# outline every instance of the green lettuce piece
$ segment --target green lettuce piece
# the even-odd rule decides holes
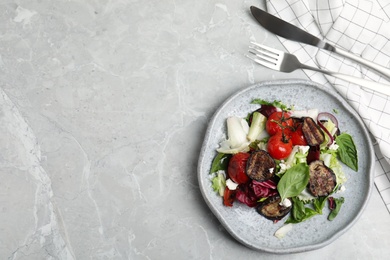
[[[224,195],[224,191],[226,186],[226,178],[222,171],[218,171],[215,176],[212,180],[212,186],[213,190],[217,192],[220,196],[222,196]]]
[[[288,169],[298,164],[307,164],[307,158],[309,147],[307,146],[296,146],[298,145],[294,146],[292,151],[289,156],[284,163],[282,161],[282,165],[278,162],[277,176],[281,177]]]
[[[337,158],[337,151],[335,150],[327,150],[322,152],[319,159],[323,160],[325,165],[332,169],[336,176],[336,181],[338,185],[344,184],[347,180],[347,178],[342,168],[342,166],[340,162]]]
[[[327,121],[322,124],[333,137],[336,132],[337,132],[337,128],[335,124],[330,120],[327,120]],[[323,136],[325,137],[324,141],[320,146],[321,149],[323,149],[327,148],[327,145],[329,142],[330,137],[326,134]]]

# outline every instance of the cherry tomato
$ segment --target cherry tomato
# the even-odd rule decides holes
[[[282,131],[283,130],[286,134],[293,129],[293,119],[291,118],[289,113],[284,111],[279,111],[272,113],[268,118],[266,124],[266,128],[267,132],[271,135],[275,135],[277,133]]]
[[[227,187],[225,187],[223,199],[223,203],[225,206],[232,207],[236,196],[236,190],[231,190]]]
[[[249,153],[245,153],[241,152],[234,155],[233,155],[229,161],[227,172],[228,176],[236,183],[238,184],[245,183],[249,181],[249,178],[246,173],[246,163],[250,155]]]
[[[293,146],[291,139],[283,133],[282,132],[278,132],[278,133],[270,137],[267,146],[268,153],[275,159],[279,160],[287,158],[290,154],[292,150]]]
[[[296,125],[295,131],[291,132],[291,134],[290,134],[293,145],[299,145],[306,146],[307,144],[307,142],[303,134],[302,129],[302,124],[297,124],[299,125]]]

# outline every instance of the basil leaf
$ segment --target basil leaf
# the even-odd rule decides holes
[[[282,202],[286,198],[293,197],[298,195],[304,190],[308,183],[309,179],[309,167],[304,163],[300,163],[302,164],[297,164],[287,170],[282,177],[277,185],[277,189],[280,195]]]
[[[288,220],[287,219],[286,224],[291,223],[299,223],[304,221],[316,215],[321,214],[322,214],[322,209],[320,213],[317,209],[313,209],[305,206],[304,202],[298,199],[297,197],[293,197],[292,199],[293,205],[292,211],[290,216]]]
[[[343,203],[344,203],[344,198],[342,197],[340,198],[334,198],[335,207],[330,213],[328,217],[328,220],[331,221],[337,216]]]
[[[313,204],[314,208],[318,214],[322,214],[322,210],[324,207],[328,197],[319,197],[315,199],[314,198]]]
[[[228,162],[229,162],[228,157],[229,159],[230,155],[222,153],[218,153],[215,157],[212,163],[211,169],[210,170],[210,174],[216,172],[220,170],[227,170]]]
[[[339,147],[337,151],[338,151],[338,155],[341,161],[345,164],[352,169],[356,171],[358,170],[358,161],[357,150],[352,138],[349,134],[345,133],[341,133],[343,134],[337,135],[335,140],[337,144]]]

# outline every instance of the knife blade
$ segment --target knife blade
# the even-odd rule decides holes
[[[250,7],[251,12],[254,17],[264,28],[273,33],[277,35],[286,39],[310,45],[338,54],[363,65],[376,71],[390,79],[390,69],[370,61],[334,46],[303,30],[294,25],[287,22],[260,9],[254,6]]]

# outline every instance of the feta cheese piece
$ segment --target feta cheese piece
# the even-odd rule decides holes
[[[303,154],[305,154],[310,148],[310,146],[298,146],[298,151]]]
[[[288,166],[285,162],[284,160],[281,160],[279,164],[280,168],[278,174],[280,173],[284,173],[289,167]]]
[[[338,191],[337,192],[337,193],[341,193],[345,191],[346,189],[347,188],[343,185],[341,185]]]
[[[339,147],[334,140],[333,142],[329,147],[330,150],[337,150]]]
[[[229,179],[226,180],[226,185],[229,189],[230,190],[236,190],[236,189],[238,185],[238,184],[233,181],[229,178]]]
[[[290,207],[292,204],[291,200],[287,198],[284,198],[283,201],[282,201],[278,204],[285,207]]]

